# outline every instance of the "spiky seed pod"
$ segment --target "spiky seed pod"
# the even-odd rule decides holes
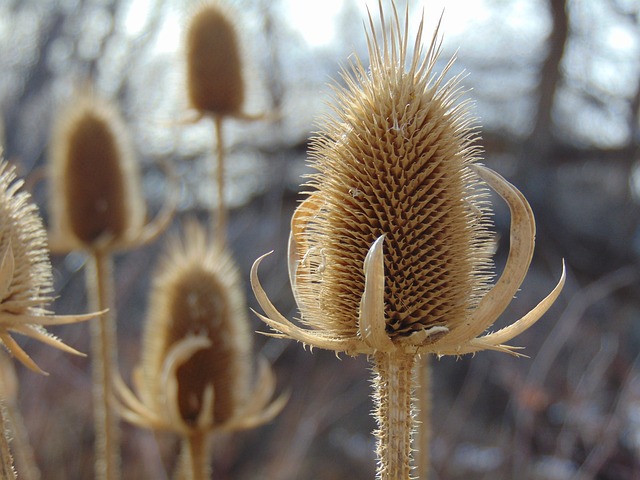
[[[433,59],[424,65],[414,61],[405,72],[406,49],[393,45],[399,60],[392,63],[389,52],[373,51],[369,73],[358,62],[354,77],[347,77],[348,89],[336,94],[336,118],[327,119],[320,134],[311,140],[311,164],[317,171],[308,184],[323,203],[306,221],[308,226],[297,238],[311,254],[307,256],[308,267],[299,277],[298,299],[304,306],[304,322],[337,336],[357,335],[360,302],[365,286],[363,262],[374,241],[384,235],[385,271],[384,312],[388,337],[394,342],[434,327],[455,328],[489,288],[491,258],[485,244],[491,240],[485,190],[478,188],[478,176],[467,167],[478,158],[469,112],[455,103],[459,95],[455,80],[442,85],[442,77],[432,79]]]
[[[53,315],[44,307],[52,301],[52,274],[49,260],[46,234],[36,206],[28,193],[20,190],[24,182],[16,179],[15,168],[4,161],[0,161],[0,342],[19,360],[34,371],[43,373],[39,368],[12,338],[10,333],[15,332],[32,337],[60,349],[73,353],[80,354],[46,332],[42,325],[66,324],[89,319],[96,315],[58,316]]]
[[[139,180],[139,174],[128,132],[119,114],[113,105],[94,96],[84,95],[67,106],[56,121],[52,141],[50,172],[52,181],[51,196],[53,232],[53,242],[64,244],[68,249],[94,247],[99,244],[118,245],[137,235],[144,228],[146,212]]]
[[[358,58],[343,76],[346,88],[335,87],[335,116],[325,119],[319,134],[313,137],[310,164],[317,171],[309,177],[310,196],[298,207],[292,219],[289,252],[289,272],[294,294],[307,329],[302,329],[279,314],[268,299],[257,278],[258,258],[252,270],[252,287],[266,315],[259,317],[278,332],[309,344],[352,354],[401,351],[416,353],[457,354],[469,353],[488,348],[512,352],[503,344],[530,326],[550,307],[562,288],[564,273],[558,286],[528,315],[510,327],[483,337],[478,337],[503,312],[524,279],[534,250],[535,224],[531,208],[520,192],[496,173],[478,164],[479,150],[474,143],[476,136],[467,102],[461,101],[460,76],[445,80],[453,58],[438,75],[434,73],[440,49],[437,31],[425,55],[422,46],[422,21],[410,54],[408,36],[408,10],[402,26],[393,1],[393,15],[388,32],[381,3],[382,41],[378,41],[372,18],[367,36],[370,61],[368,70]],[[497,191],[509,205],[512,216],[511,249],[505,270],[496,284],[491,286],[492,240],[487,184]]]
[[[286,401],[283,396],[271,401],[276,383],[271,370],[264,361],[255,380],[252,370],[251,349],[252,345],[244,295],[238,270],[230,254],[219,244],[211,244],[205,229],[199,223],[191,222],[185,226],[183,238],[175,237],[170,240],[165,257],[158,267],[151,292],[148,319],[145,325],[141,360],[134,377],[137,395],[130,391],[120,377],[115,378],[120,410],[123,416],[132,423],[148,428],[175,431],[184,436],[192,436],[216,430],[235,430],[251,428],[270,420],[280,411]]]
[[[204,407],[207,387],[213,386],[214,402],[210,405],[213,425],[221,425],[233,417],[239,406],[247,400],[251,378],[251,339],[245,301],[238,271],[230,255],[225,251],[210,248],[204,230],[194,222],[186,225],[183,241],[176,238],[169,244],[166,256],[157,271],[150,299],[150,306],[143,339],[144,343],[141,365],[149,400],[166,397],[166,385],[162,380],[167,359],[180,343],[196,337],[204,339],[209,346],[197,350],[174,371],[178,392],[177,404],[181,422],[195,428]]]
[[[245,93],[241,54],[235,26],[233,22],[231,13],[218,2],[210,2],[202,5],[193,15],[189,21],[186,42],[187,84],[188,99],[192,107],[200,113],[218,116],[241,116]]]

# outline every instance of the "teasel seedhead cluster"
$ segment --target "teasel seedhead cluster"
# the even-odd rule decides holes
[[[186,39],[187,92],[190,105],[200,116],[248,118],[254,118],[243,112],[245,97],[245,82],[243,70],[243,60],[233,12],[219,1],[211,1],[201,4],[189,20]]]
[[[55,315],[45,307],[53,301],[53,283],[46,234],[36,206],[27,192],[20,190],[24,182],[16,177],[15,168],[4,161],[0,161],[0,341],[12,355],[33,371],[44,373],[12,337],[11,333],[18,333],[35,339],[64,351],[79,355],[83,354],[68,346],[45,330],[44,326],[67,324],[87,320],[98,314],[78,315]]]
[[[169,188],[170,196],[166,206],[153,222],[146,223],[146,209],[133,147],[127,128],[114,105],[92,94],[83,93],[66,107],[57,120],[52,134],[50,172],[51,181],[52,229],[50,241],[52,250],[56,252],[66,252],[74,250],[103,250],[108,251],[135,248],[154,239],[165,230],[175,211],[175,187]]]
[[[141,363],[133,374],[137,397],[120,379],[116,379],[121,414],[131,423],[156,430],[169,430],[185,435],[216,430],[236,430],[255,427],[270,420],[280,411],[287,398],[272,399],[276,381],[266,361],[261,363],[257,383],[254,383],[251,350],[252,345],[244,295],[242,291],[239,273],[229,253],[216,244],[212,246],[203,227],[193,222],[186,225],[183,239],[174,238],[169,243],[166,256],[158,268],[153,284],[147,322],[145,326]]]
[[[408,10],[402,23],[395,7],[388,30],[381,2],[382,35],[379,40],[371,17],[367,38],[370,63],[368,70],[357,57],[343,77],[346,87],[335,86],[334,116],[327,117],[311,143],[310,165],[316,170],[307,184],[310,193],[293,214],[289,247],[289,276],[301,317],[302,328],[281,315],[269,300],[258,279],[257,269],[264,256],[255,261],[251,276],[253,290],[265,314],[258,316],[280,336],[295,339],[309,345],[351,354],[386,352],[424,353],[461,355],[487,349],[514,352],[506,343],[538,320],[556,299],[564,283],[564,270],[559,284],[536,308],[515,323],[494,333],[482,335],[504,311],[524,279],[533,254],[535,233],[534,215],[524,196],[501,176],[481,164],[473,119],[466,102],[461,100],[460,76],[444,79],[454,60],[450,60],[439,74],[434,73],[441,46],[437,30],[424,53],[422,19],[411,53],[408,36]],[[487,184],[508,203],[512,218],[510,251],[504,271],[495,284],[491,285],[492,241]]]

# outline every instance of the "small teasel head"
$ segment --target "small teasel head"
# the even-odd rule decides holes
[[[52,138],[50,163],[52,218],[53,229],[52,244],[62,244],[64,248],[93,248],[97,246],[121,244],[134,236],[144,227],[146,212],[131,140],[124,122],[114,105],[93,95],[84,94],[67,105],[56,120]]]
[[[32,370],[43,373],[40,369],[11,336],[12,332],[28,336],[70,353],[80,354],[48,333],[42,326],[70,323],[89,319],[96,315],[58,316],[52,315],[45,306],[52,301],[52,273],[48,255],[47,237],[36,206],[27,192],[20,190],[24,182],[16,178],[15,169],[4,161],[0,161],[0,341],[10,353]]]
[[[193,428],[205,419],[209,424],[199,426],[209,428],[222,425],[233,417],[247,400],[251,379],[251,338],[245,300],[238,271],[230,255],[216,246],[211,248],[204,229],[194,222],[186,225],[182,239],[173,238],[157,271],[151,295],[147,322],[145,326],[141,368],[149,400],[167,398],[167,383],[173,382],[177,392],[174,415],[176,420]]]
[[[232,13],[219,2],[206,2],[196,10],[189,21],[186,39],[187,91],[190,105],[202,115],[225,116],[242,116],[242,110],[245,97],[245,89],[242,60],[239,41]]]
[[[479,164],[480,152],[476,142],[475,121],[465,100],[461,100],[460,75],[445,79],[454,59],[445,64],[440,74],[435,72],[441,44],[436,30],[427,50],[423,51],[423,20],[414,41],[408,40],[409,8],[402,21],[393,2],[389,24],[379,1],[382,32],[379,38],[371,16],[368,35],[369,69],[357,58],[343,75],[345,87],[335,86],[334,115],[324,119],[311,143],[310,163],[317,173],[310,174],[308,198],[299,205],[292,219],[289,252],[289,275],[305,329],[299,327],[280,315],[268,299],[257,278],[258,258],[252,271],[252,286],[258,300],[267,315],[259,317],[280,334],[317,346],[354,354],[401,350],[418,353],[461,354],[488,348],[510,351],[503,343],[536,321],[557,297],[564,281],[530,314],[503,331],[477,338],[502,313],[523,281],[533,253],[535,223],[529,205],[520,192],[494,172]],[[487,184],[497,191],[509,205],[512,214],[511,249],[506,268],[497,283],[492,286],[492,238]]]
[[[122,416],[133,424],[157,430],[170,430],[184,435],[215,430],[235,430],[252,428],[271,420],[284,406],[287,396],[272,399],[275,386],[275,379],[269,366],[262,360],[257,376],[253,374],[252,345],[245,300],[239,273],[231,255],[222,245],[211,242],[203,226],[193,220],[185,226],[182,237],[173,237],[170,241],[164,258],[158,267],[152,288],[148,317],[144,330],[141,362],[134,374],[135,393],[130,390],[119,376],[114,379],[119,410]]]

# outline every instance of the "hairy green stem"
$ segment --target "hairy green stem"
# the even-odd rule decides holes
[[[120,478],[120,434],[117,416],[110,406],[110,399],[113,395],[111,379],[115,370],[117,358],[115,317],[114,310],[112,259],[108,253],[96,250],[90,256],[86,277],[91,311],[101,311],[109,308],[109,311],[90,323],[93,379],[93,402],[95,437],[95,480],[116,480]]]
[[[414,428],[414,421],[412,413],[412,395],[414,388],[414,381],[413,368],[417,358],[413,355],[401,353],[378,353],[374,355],[374,364],[373,368],[375,375],[374,383],[375,391],[374,395],[376,420],[378,425],[376,432],[378,461],[376,478],[380,480],[406,480],[410,478],[412,463],[411,454],[412,450],[411,441]]]

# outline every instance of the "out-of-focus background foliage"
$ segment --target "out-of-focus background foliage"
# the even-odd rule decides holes
[[[418,0],[410,2],[414,29],[424,7],[428,33],[438,24],[444,4],[442,66],[456,51],[458,59],[451,73],[468,72],[464,82],[481,124],[486,163],[516,184],[530,200],[538,221],[537,248],[531,272],[501,323],[522,316],[554,286],[565,258],[569,279],[560,300],[536,326],[516,340],[530,359],[485,352],[472,357],[434,359],[433,479],[640,479],[640,294],[638,259],[640,252],[640,4],[635,0]],[[189,13],[200,0],[1,0],[0,9],[0,107],[5,158],[18,165],[47,221],[48,182],[39,181],[47,160],[49,136],[60,106],[73,101],[77,90],[88,87],[119,104],[134,137],[150,213],[158,211],[168,188],[158,162],[168,158],[181,177],[180,217],[204,214],[215,197],[214,186],[202,180],[212,166],[213,128],[211,122],[188,123],[184,86],[183,33]],[[364,0],[228,0],[236,12],[247,63],[248,112],[278,111],[274,121],[224,123],[229,157],[230,244],[246,279],[252,260],[269,249],[276,252],[262,266],[261,278],[277,306],[290,317],[297,314],[287,281],[285,257],[289,220],[298,199],[308,139],[320,115],[328,113],[329,87],[354,51],[367,61],[363,24],[367,14]],[[330,352],[303,350],[300,344],[255,335],[255,350],[274,364],[280,390],[291,390],[290,403],[273,423],[258,429],[218,439],[214,471],[216,479],[367,479],[375,476],[369,374],[366,358],[337,358]],[[90,360],[69,356],[28,341],[24,348],[52,375],[42,378],[18,366],[19,403],[43,479],[92,479]],[[127,380],[137,361],[150,281],[163,239],[147,248],[118,256],[116,266],[120,369]],[[171,434],[157,435],[124,425],[123,468],[125,479],[170,479],[177,444]],[[58,313],[85,311],[82,255],[53,256]],[[496,228],[502,233],[496,261],[499,269],[508,248],[508,209],[496,199]],[[70,345],[89,351],[86,324],[54,330]],[[248,305],[257,306],[247,288]],[[266,331],[253,316],[255,330]]]

